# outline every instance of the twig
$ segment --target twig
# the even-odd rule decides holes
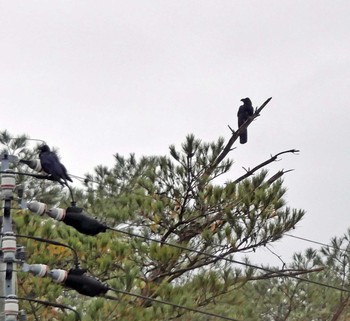
[[[287,171],[281,170],[279,171],[267,180],[267,184],[270,185],[285,174],[286,173],[294,170],[295,169],[291,169],[289,170],[285,170]]]
[[[282,262],[282,268],[283,270],[286,266],[286,263],[284,262],[281,256],[282,255],[279,255],[270,249],[269,246],[266,246],[266,249],[275,256]]]

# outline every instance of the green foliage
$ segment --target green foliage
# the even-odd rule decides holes
[[[309,248],[303,253],[296,253],[289,268],[303,271],[307,271],[319,267],[324,267],[322,271],[311,273],[301,279],[283,278],[270,278],[263,280],[246,283],[238,292],[244,296],[245,306],[238,306],[237,314],[250,320],[275,321],[280,321],[284,320],[293,321],[311,320],[320,321],[328,320],[335,321],[344,321],[349,320],[350,314],[350,310],[349,306],[350,296],[348,292],[346,292],[349,287],[349,274],[350,276],[348,251],[350,245],[349,241],[350,229],[341,237],[332,239],[329,246],[324,246],[319,250]],[[312,283],[308,282],[309,279]]]
[[[302,219],[305,212],[287,207],[284,199],[285,189],[281,179],[270,182],[267,169],[254,173],[244,179],[228,180],[221,184],[223,177],[232,177],[230,170],[233,163],[227,156],[229,150],[223,138],[211,143],[203,142],[189,134],[180,149],[170,145],[170,156],[136,157],[133,153],[127,157],[115,154],[115,165],[111,168],[101,165],[96,167],[94,173],[86,176],[86,185],[84,189],[74,189],[75,198],[84,209],[110,226],[164,242],[185,246],[217,257],[189,251],[111,231],[92,237],[82,235],[70,227],[50,219],[36,217],[27,211],[16,212],[14,219],[18,233],[37,236],[67,243],[77,251],[81,264],[92,275],[106,282],[113,288],[167,301],[177,304],[209,311],[235,318],[254,315],[253,311],[239,309],[247,299],[241,289],[249,282],[260,284],[257,280],[265,279],[266,275],[251,267],[239,268],[221,258],[233,258],[235,254],[253,250],[279,239]],[[84,315],[83,320],[197,320],[197,315],[184,310],[110,291],[117,301],[83,297],[73,291],[65,289],[47,279],[40,279],[21,273],[19,277],[20,294],[54,301],[58,297],[60,302],[74,306]],[[69,269],[72,265],[72,255],[68,249],[28,240],[22,240],[29,254],[29,263],[43,263],[55,268]],[[69,196],[53,183],[20,176],[27,186],[26,198],[44,201],[50,205],[69,205]],[[36,150],[28,148],[25,135],[13,140],[7,132],[0,134],[0,142],[12,153],[17,154],[20,158],[31,159],[36,157]],[[73,314],[62,311],[45,309],[45,319],[73,320]],[[42,314],[43,308],[26,305],[27,311],[38,311]],[[25,165],[16,165],[17,170],[26,171]]]

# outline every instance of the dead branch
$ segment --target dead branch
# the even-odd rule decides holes
[[[269,157],[271,158],[267,160],[256,166],[252,169],[249,170],[243,175],[234,181],[236,183],[238,183],[248,177],[252,175],[258,170],[273,162],[277,160],[278,156],[279,156],[286,153],[292,153],[294,154],[299,152],[299,150],[294,149],[290,149],[276,154],[276,155]],[[284,171],[286,172],[290,171],[289,169],[288,171]],[[283,174],[282,172],[282,174],[281,177]]]

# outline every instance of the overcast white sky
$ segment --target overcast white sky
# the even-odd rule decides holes
[[[26,133],[32,137],[46,140],[48,144],[59,148],[63,162],[71,173],[81,176],[99,164],[113,165],[113,154],[166,155],[170,144],[181,144],[189,132],[206,141],[216,140],[220,136],[229,137],[228,125],[237,128],[236,114],[242,97],[251,97],[254,106],[260,105],[269,97],[274,97],[260,118],[249,127],[249,143],[238,147],[231,155],[237,163],[232,172],[233,179],[243,173],[242,166],[251,167],[282,150],[296,148],[302,150],[299,156],[287,155],[272,167],[273,171],[294,168],[284,179],[288,190],[287,198],[289,206],[306,209],[307,214],[294,234],[327,243],[331,237],[344,234],[349,225],[350,199],[349,195],[350,129],[349,95],[350,81],[350,2],[346,0],[331,1],[317,0],[256,0],[252,1],[160,0],[137,1],[101,0],[19,1],[0,1],[0,88],[1,128],[16,134]],[[288,262],[293,251],[313,245],[286,237],[275,246],[275,250]]]

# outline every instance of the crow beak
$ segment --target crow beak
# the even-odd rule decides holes
[[[38,146],[37,150],[40,151],[42,151],[43,150],[45,145],[41,145],[39,146]]]

